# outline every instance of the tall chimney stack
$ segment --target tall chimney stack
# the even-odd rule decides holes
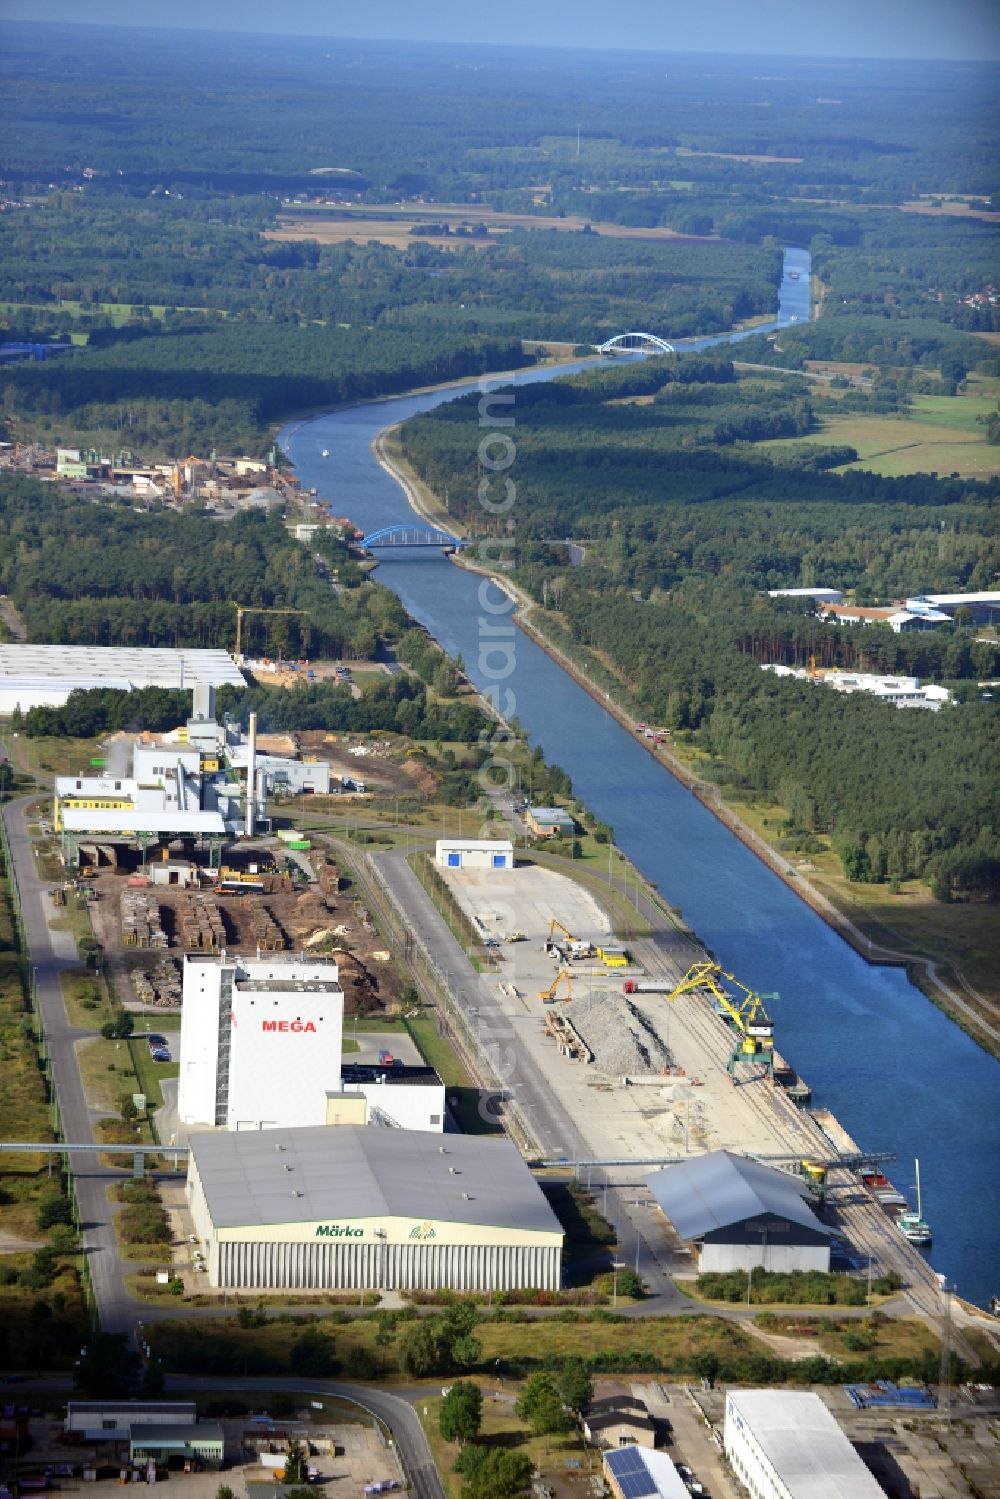
[[[249,716],[248,739],[248,751],[246,789],[246,837],[253,837],[255,826],[256,776],[256,741],[257,715],[252,711]]]

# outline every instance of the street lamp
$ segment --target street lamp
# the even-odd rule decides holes
[[[624,1262],[616,1258],[613,1262],[613,1310],[617,1305],[618,1281],[618,1273],[619,1269],[625,1268]]]

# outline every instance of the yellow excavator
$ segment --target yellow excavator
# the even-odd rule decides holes
[[[572,975],[570,970],[563,968],[558,972],[550,985],[539,993],[539,998],[543,1004],[551,1004],[556,1000],[559,987],[563,983],[566,989],[565,1000],[571,1000],[573,996],[572,989]]]
[[[544,950],[551,956],[560,957],[564,962],[566,958],[578,960],[591,956],[592,944],[577,937],[557,918],[551,920]],[[564,940],[560,940],[557,934],[561,934]]]
[[[713,996],[716,1012],[731,1025],[737,1035],[727,1066],[730,1079],[735,1082],[735,1069],[740,1063],[761,1066],[773,1077],[774,1055],[773,1024],[765,1010],[763,998],[714,961],[709,960],[694,964],[667,997],[670,1002],[694,990],[705,990]],[[723,986],[722,980],[733,986],[741,997],[736,997]],[[776,994],[768,997],[776,999]]]

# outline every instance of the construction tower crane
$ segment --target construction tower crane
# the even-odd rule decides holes
[[[732,1082],[736,1082],[735,1069],[740,1063],[762,1067],[773,1077],[774,1057],[773,1024],[765,1010],[763,998],[714,961],[708,960],[694,964],[666,998],[671,1002],[685,994],[699,989],[708,991],[714,998],[717,1009],[736,1031],[736,1039],[726,1067]],[[724,988],[721,979],[733,986],[743,998],[736,998]],[[775,994],[768,997],[775,999],[779,996]]]
[[[242,622],[245,615],[259,614],[264,615],[306,615],[309,611],[301,609],[285,608],[269,608],[249,606],[243,606],[232,601],[237,613],[237,627],[236,632],[235,655],[237,665],[242,665],[241,647],[242,643]]]
[[[539,993],[539,999],[545,1004],[550,1004],[555,1001],[560,984],[566,984],[566,1001],[572,1000],[572,974],[570,970],[563,968],[558,972],[550,985]]]

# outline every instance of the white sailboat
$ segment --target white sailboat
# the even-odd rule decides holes
[[[901,1231],[910,1242],[919,1245],[929,1245],[932,1240],[932,1233],[929,1225],[924,1219],[922,1213],[922,1202],[919,1160],[915,1160],[917,1205],[916,1212],[909,1210],[901,1213],[897,1221]]]

